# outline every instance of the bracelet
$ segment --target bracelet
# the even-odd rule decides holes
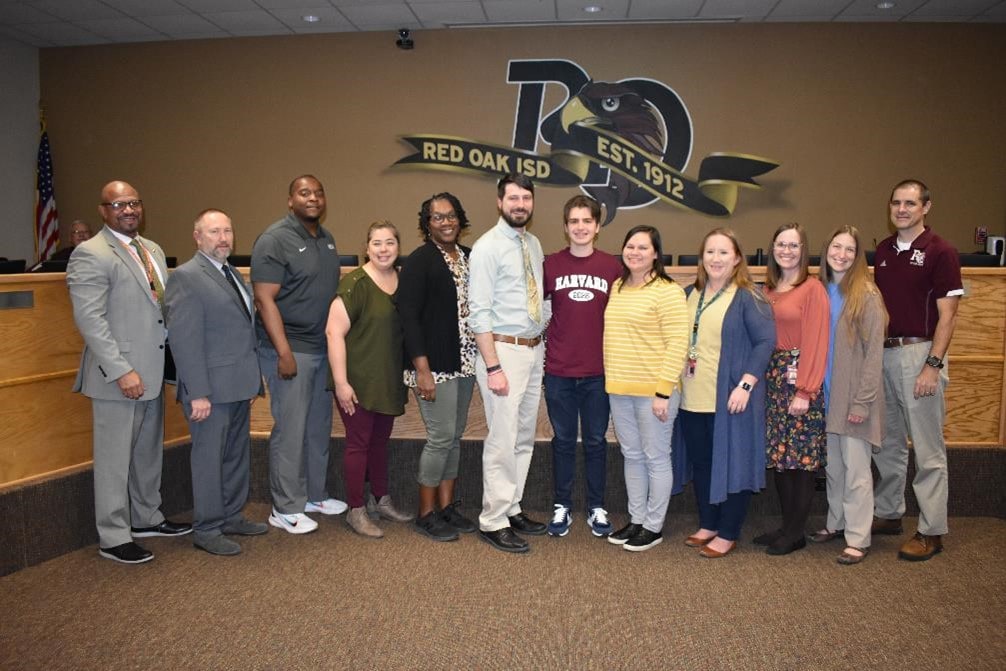
[[[502,368],[501,364],[497,364],[492,366],[487,367],[487,373],[491,374],[492,373],[497,371],[502,370]]]
[[[656,397],[665,400],[669,400],[670,396],[656,391],[655,395]]]
[[[489,376],[503,373],[503,371],[501,367],[497,367],[496,369],[489,372],[488,373]]]
[[[745,381],[741,381],[738,387],[743,390],[749,392],[752,390],[752,385],[749,383]]]

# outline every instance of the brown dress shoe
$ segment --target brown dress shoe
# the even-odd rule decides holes
[[[903,528],[901,519],[892,519],[874,518],[871,528],[871,535],[899,535],[903,533]]]
[[[347,524],[358,534],[366,537],[378,539],[383,537],[383,532],[371,519],[367,513],[365,506],[355,508],[351,508],[346,517]]]
[[[938,535],[928,536],[918,532],[912,538],[902,545],[899,551],[899,558],[911,561],[924,561],[930,559],[936,554],[942,551],[942,537]]]

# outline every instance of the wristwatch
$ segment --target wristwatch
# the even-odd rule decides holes
[[[937,369],[941,369],[944,368],[944,364],[941,358],[931,355],[926,358],[925,364]]]
[[[752,385],[749,383],[745,381],[741,381],[739,385],[737,386],[743,390],[749,392],[752,390]]]

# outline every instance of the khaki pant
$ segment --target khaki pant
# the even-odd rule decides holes
[[[935,396],[915,399],[913,393],[915,381],[925,363],[932,343],[924,342],[884,350],[883,362],[884,388],[886,406],[885,431],[881,449],[873,458],[881,478],[875,488],[875,515],[884,519],[898,519],[906,512],[904,495],[907,477],[908,451],[907,439],[911,439],[915,455],[916,471],[913,486],[920,510],[918,531],[927,535],[944,535],[947,531],[948,469],[943,430],[945,415],[945,389],[949,381],[947,367],[941,370]]]
[[[507,517],[521,513],[520,504],[534,447],[539,403],[542,391],[544,345],[540,343],[533,348],[496,341],[496,352],[509,384],[508,396],[499,396],[489,390],[485,363],[480,355],[476,362],[476,378],[482,395],[488,430],[483,449],[483,510],[478,520],[482,531],[494,531],[510,526]]]

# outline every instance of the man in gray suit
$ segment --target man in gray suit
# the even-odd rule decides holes
[[[178,376],[178,396],[183,405],[192,436],[191,465],[193,487],[195,547],[216,555],[237,555],[242,547],[224,535],[259,535],[268,532],[267,524],[248,521],[242,515],[249,488],[250,400],[264,391],[257,356],[257,341],[252,314],[252,294],[238,271],[227,263],[233,248],[234,234],[231,219],[221,210],[207,209],[197,216],[193,234],[198,250],[194,257],[174,271],[166,286],[165,301],[168,332]]]
[[[157,244],[137,234],[143,222],[143,204],[136,190],[124,181],[112,181],[103,188],[98,210],[106,226],[95,236],[77,247],[70,258],[66,276],[76,324],[85,342],[74,390],[92,399],[95,512],[100,556],[124,563],[141,563],[153,559],[153,554],[131,540],[138,537],[187,535],[192,526],[166,521],[161,511],[160,485],[163,453],[163,382],[166,336],[162,306],[163,288],[167,273],[164,253]]]

